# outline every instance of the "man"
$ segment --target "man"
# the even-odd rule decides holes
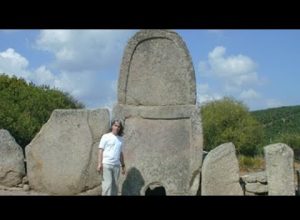
[[[123,137],[122,139],[123,132],[123,128],[121,120],[113,120],[111,124],[110,133],[104,134],[101,139],[99,144],[98,165],[97,169],[102,175],[102,195],[118,195],[118,183],[120,172],[120,165],[122,168],[122,174],[125,175],[125,167],[124,158],[122,150],[123,146]]]

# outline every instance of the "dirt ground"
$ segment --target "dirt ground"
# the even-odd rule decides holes
[[[31,190],[30,191],[18,190],[7,189],[3,190],[5,189],[0,189],[0,196],[43,196],[48,195],[48,194],[36,192]]]
[[[14,187],[10,188],[8,187],[0,186],[0,196],[45,196],[49,195],[49,194],[38,192],[32,190],[26,191],[22,189],[24,188]],[[263,169],[265,168],[259,168],[261,169],[247,171],[245,170],[241,170],[240,172],[240,176],[242,176],[248,173],[256,172],[265,170]],[[294,166],[295,170],[300,170],[300,161],[295,161]],[[298,185],[297,181],[298,183],[296,172],[295,175],[295,184]],[[80,194],[83,195],[89,195],[89,193],[85,193],[87,194]]]

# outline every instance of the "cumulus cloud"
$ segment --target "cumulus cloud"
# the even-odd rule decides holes
[[[216,92],[213,92],[212,90],[207,83],[202,83],[204,84],[198,84],[197,87],[197,95],[198,101],[200,104],[200,105],[205,103],[208,102],[218,100],[222,98],[222,97],[223,96]]]
[[[31,68],[30,63],[25,57],[12,48],[8,48],[7,50],[0,52],[0,73],[4,73],[21,77],[38,85],[48,85],[62,90],[68,92],[77,99],[85,104],[88,108],[111,107],[117,100],[117,80],[122,57],[126,44],[130,36],[134,34],[135,30],[41,30],[35,40],[33,49],[36,49],[52,55],[53,59],[48,63],[42,64],[36,68]]]
[[[28,71],[25,69],[28,67],[29,63],[27,59],[17,52],[12,48],[8,48],[7,50],[0,52],[0,73],[5,73],[9,75],[15,75],[19,77],[23,77],[23,78],[27,79],[29,75]]]
[[[40,85],[47,85],[54,86],[56,81],[58,80],[56,76],[48,69],[43,65],[39,67],[34,71],[34,72],[30,78],[31,78],[31,80]]]
[[[127,41],[134,32],[133,30],[42,30],[36,40],[35,45],[37,49],[48,52],[54,56],[55,58],[50,66],[58,72],[54,78],[45,70],[41,71],[46,77],[49,84],[68,92],[91,108],[103,106],[112,106],[116,99],[116,81],[123,52]]]
[[[216,77],[225,81],[226,84],[231,85],[241,86],[256,83],[258,82],[258,76],[256,71],[257,65],[252,59],[247,56],[239,54],[239,55],[226,56],[226,47],[218,46],[211,51],[208,55],[208,61],[200,61],[199,67],[200,69],[200,74],[207,76]]]
[[[248,56],[242,54],[234,55],[226,55],[226,48],[222,46],[218,46],[208,53],[207,60],[203,60],[199,62],[199,72],[203,79],[209,79],[210,83],[214,82],[218,91],[212,89],[211,88],[209,92],[203,93],[200,92],[209,85],[205,87],[200,87],[198,91],[198,96],[202,96],[202,100],[204,99],[209,101],[219,97],[224,96],[231,96],[243,101],[253,104],[254,102],[262,99],[261,95],[256,91],[256,87],[263,85],[263,80],[260,79],[257,72],[258,66],[256,62]]]
[[[29,69],[30,65],[28,60],[22,55],[16,51],[12,48],[9,48],[4,51],[0,52],[0,73],[4,73],[10,76],[14,75],[22,78],[28,82],[33,82],[36,84],[41,85],[45,84],[53,86],[58,79],[52,72],[43,65],[35,69],[31,70]]]
[[[113,65],[118,61],[122,51],[123,51],[126,41],[133,32],[129,30],[43,30],[38,37],[36,43],[37,48],[47,51],[53,54],[56,58],[55,63],[58,68],[68,71],[94,71],[98,69],[102,69]]]
[[[259,93],[258,93],[252,89],[247,89],[249,90],[243,90],[240,95],[239,97],[243,100],[251,100],[260,98],[260,97]]]

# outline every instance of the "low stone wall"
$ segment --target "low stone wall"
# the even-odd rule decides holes
[[[265,171],[261,171],[261,172],[250,173],[242,176],[241,175],[240,182],[243,187],[244,195],[267,195],[268,193],[267,177]]]

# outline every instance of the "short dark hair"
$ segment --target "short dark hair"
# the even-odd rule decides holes
[[[120,129],[118,133],[119,136],[123,136],[123,126],[122,121],[118,119],[113,119],[115,120],[112,120],[111,124],[110,131],[112,131],[112,127],[116,122],[120,124]]]

